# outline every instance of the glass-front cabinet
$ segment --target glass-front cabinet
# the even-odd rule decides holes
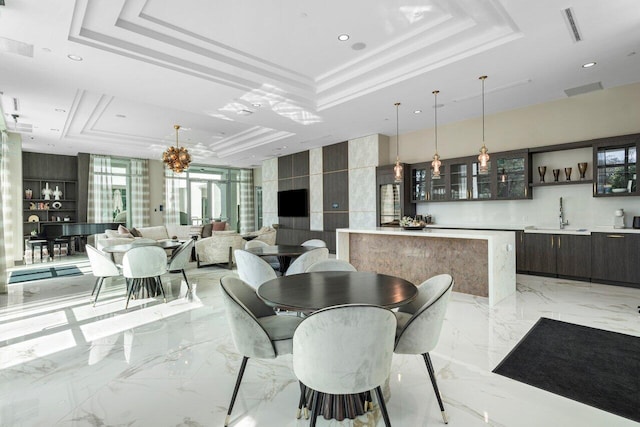
[[[468,186],[469,176],[468,172],[469,168],[467,163],[455,162],[450,165],[450,200],[465,200],[469,199],[469,188]]]
[[[638,195],[636,170],[638,140],[624,144],[611,146],[607,144],[594,147],[594,165],[595,163],[594,194],[595,197],[621,196]]]
[[[529,187],[532,178],[531,174],[529,153],[526,151],[515,151],[517,152],[499,153],[494,155],[496,167],[495,171],[496,181],[496,199],[504,200],[509,199],[531,199],[531,191]]]
[[[448,200],[446,184],[447,180],[446,175],[447,165],[443,162],[440,169],[441,173],[441,177],[434,177],[432,173],[431,162],[424,162],[411,165],[411,198],[412,202],[436,201],[443,201]]]

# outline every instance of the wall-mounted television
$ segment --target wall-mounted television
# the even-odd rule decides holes
[[[308,199],[308,193],[307,189],[295,189],[297,190],[278,191],[278,217],[304,217],[309,216]]]

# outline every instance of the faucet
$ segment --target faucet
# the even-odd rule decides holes
[[[566,225],[570,225],[569,224],[568,220],[565,221],[564,219],[564,215],[563,206],[562,197],[560,197],[560,202],[559,219],[559,223],[560,229],[563,229]]]

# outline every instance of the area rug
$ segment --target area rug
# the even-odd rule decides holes
[[[66,265],[64,266],[52,267],[15,271],[11,272],[8,283],[10,284],[26,282],[30,281],[54,278],[58,277],[82,275],[83,273],[76,265]]]
[[[493,371],[493,372],[530,385],[635,421],[640,422],[640,337],[597,329],[541,317],[527,334]]]

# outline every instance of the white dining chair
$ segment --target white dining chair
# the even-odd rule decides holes
[[[246,249],[261,247],[266,247],[271,246],[267,242],[260,240],[254,239],[245,243],[244,249]],[[280,267],[280,262],[276,256],[266,256],[261,258],[271,265],[274,270],[279,271]]]
[[[167,268],[169,272],[181,272],[186,283],[189,292],[191,288],[185,270],[185,268],[189,261],[194,243],[194,240],[189,239],[173,252],[167,263]]]
[[[237,350],[243,357],[232,396],[224,426],[228,426],[231,415],[247,363],[249,358],[272,359],[292,352],[292,339],[295,330],[302,321],[300,317],[290,316],[277,316],[271,307],[267,306],[257,295],[254,288],[237,277],[231,276],[225,276],[220,279],[223,298],[232,339]]]
[[[306,272],[307,268],[319,261],[328,259],[328,254],[329,252],[327,248],[317,248],[310,251],[304,253],[295,259],[289,266],[284,275],[287,276]]]
[[[244,250],[236,249],[234,252],[234,256],[236,260],[238,274],[241,279],[256,289],[263,283],[277,277],[276,273],[270,265],[260,257]]]
[[[312,247],[316,247],[320,248],[327,247],[326,242],[320,239],[311,239],[302,243],[301,246]]]
[[[405,354],[422,355],[439,405],[444,423],[448,424],[448,419],[439,390],[434,369],[429,353],[437,345],[449,300],[454,283],[453,277],[448,274],[441,274],[424,281],[418,288],[418,296],[408,304],[401,306],[395,314],[397,319],[396,339],[394,353]]]
[[[354,304],[329,307],[315,312],[302,321],[293,334],[293,371],[303,386],[313,390],[312,405],[311,426],[315,426],[317,416],[320,409],[320,400],[317,393],[325,393],[335,395],[348,395],[375,391],[385,424],[389,427],[390,423],[383,394],[380,386],[388,379],[390,372],[396,326],[396,320],[392,311],[379,306]],[[366,325],[367,333],[363,333],[362,326]]]
[[[97,278],[93,288],[91,295],[95,295],[93,306],[95,307],[99,294],[105,278],[110,277],[118,277],[121,275],[121,271],[111,258],[110,256],[97,249],[91,245],[87,244],[85,246],[91,267],[93,276]]]
[[[326,259],[316,262],[308,267],[305,272],[311,272],[334,271],[342,271],[353,272],[358,271],[353,265],[346,261],[337,259]]]
[[[131,298],[144,284],[149,292],[149,281],[153,281],[155,285],[155,289],[159,288],[162,293],[165,304],[166,302],[166,295],[160,277],[163,274],[167,272],[167,259],[165,250],[157,246],[139,246],[131,249],[124,254],[122,271],[123,275],[127,281],[128,289],[128,294],[125,309],[127,309]]]

